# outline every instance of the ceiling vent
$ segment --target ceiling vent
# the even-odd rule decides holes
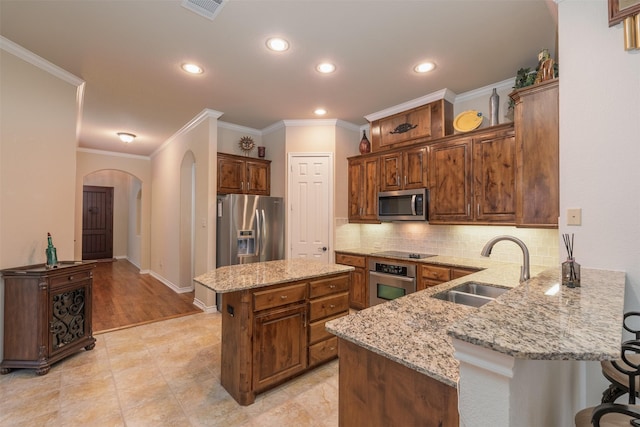
[[[217,15],[223,7],[226,0],[182,0],[182,6],[208,19],[213,20]]]

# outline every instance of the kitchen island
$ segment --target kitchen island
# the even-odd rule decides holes
[[[254,263],[222,267],[197,277],[193,280],[222,295],[222,314],[221,385],[242,405],[248,405],[254,402],[256,395],[337,356],[337,338],[325,330],[325,322],[348,314],[348,292],[352,267],[301,259]]]
[[[347,426],[357,419],[379,420],[381,425],[393,415],[387,412],[405,409],[408,415],[430,413],[433,425],[568,425],[576,407],[575,387],[576,361],[597,361],[617,358],[619,354],[624,294],[625,273],[583,269],[582,287],[571,289],[559,286],[560,270],[531,267],[533,279],[518,285],[520,265],[493,263],[482,271],[359,312],[327,323],[327,329],[339,337],[340,367],[340,425]],[[470,280],[514,288],[480,309],[430,297]],[[383,359],[393,362],[401,373],[405,368],[414,372],[413,376],[403,375],[396,378],[412,380],[404,395],[392,392],[406,387],[376,369]],[[438,256],[426,259],[430,262],[451,264],[453,260]],[[353,387],[365,378],[355,378],[360,372],[373,387]],[[359,363],[351,356],[363,350],[368,357]],[[448,387],[444,392],[433,388],[432,379]],[[460,420],[445,413],[458,406]],[[487,412],[494,414],[491,419],[485,418]],[[464,260],[455,260],[457,264],[464,265]],[[408,418],[405,422],[422,422]]]

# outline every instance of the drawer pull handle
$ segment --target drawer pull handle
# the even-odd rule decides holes
[[[74,275],[73,277],[72,275],[68,277],[68,280],[73,280],[74,279]]]
[[[331,351],[335,351],[335,347],[330,347],[329,350]]]
[[[335,304],[330,304],[329,307],[330,308],[332,309],[335,308]]]
[[[280,299],[281,298],[283,300],[287,298],[287,295],[281,295]]]
[[[333,284],[328,287],[331,289],[335,289],[336,287],[337,286]]]

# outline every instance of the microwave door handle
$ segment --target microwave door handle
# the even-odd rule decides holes
[[[417,215],[416,210],[416,201],[417,195],[412,195],[411,200],[411,205],[412,215],[415,216]]]

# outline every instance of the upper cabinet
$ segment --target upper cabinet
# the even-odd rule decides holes
[[[430,146],[430,206],[429,221],[433,223],[446,223],[515,224],[516,162],[515,138],[511,125],[503,125],[453,137]]]
[[[515,123],[517,158],[517,172],[516,225],[520,227],[557,228],[559,212],[559,133],[558,78],[518,90],[509,95],[515,101]]]
[[[270,195],[270,161],[266,160],[245,157],[222,153],[217,153],[217,194],[243,194]]]
[[[453,133],[453,105],[444,98],[419,107],[371,122],[372,151],[377,152],[436,139]]]
[[[355,157],[349,159],[348,174],[349,177],[348,190],[349,222],[361,222],[378,223],[377,214],[377,198],[379,186],[379,156],[365,156],[363,157]]]
[[[427,147],[418,147],[386,154],[380,155],[381,176],[380,191],[393,191],[405,189],[422,188],[427,187]]]

